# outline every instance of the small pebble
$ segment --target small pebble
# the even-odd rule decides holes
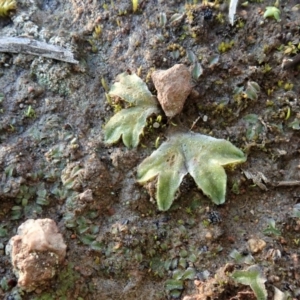
[[[265,248],[266,244],[266,242],[264,240],[260,239],[256,239],[252,238],[254,239],[249,239],[248,242],[248,246],[251,253],[253,254],[257,253],[261,251]]]
[[[207,232],[205,236],[206,239],[210,240],[214,237],[213,236],[211,232]]]
[[[154,122],[153,124],[153,128],[157,128],[156,129],[160,127],[160,124],[158,122]]]

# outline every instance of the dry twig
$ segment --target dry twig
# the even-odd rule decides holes
[[[0,52],[22,53],[40,56],[54,59],[71,63],[78,64],[78,61],[74,59],[72,52],[62,47],[53,45],[27,38],[13,37],[5,37],[0,39]]]

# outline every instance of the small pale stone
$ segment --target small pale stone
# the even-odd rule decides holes
[[[158,127],[159,129],[160,125],[158,122],[154,122],[153,124],[153,128],[157,129]]]
[[[54,276],[59,265],[64,261],[66,253],[66,244],[64,243],[62,235],[58,231],[58,229],[54,221],[50,219],[36,219],[38,220],[29,219],[18,227],[18,235],[11,238],[6,248],[6,253],[10,254],[14,272],[18,279],[18,286],[29,292],[38,288],[42,288],[45,283]]]
[[[206,239],[210,240],[214,237],[213,236],[211,232],[207,232],[205,236]]]
[[[182,111],[185,102],[192,89],[191,79],[191,75],[188,69],[185,65],[181,64],[176,64],[171,68],[166,70],[162,70],[154,71],[151,76],[158,94],[157,97],[167,117],[172,117],[176,115]]]
[[[83,202],[91,202],[95,199],[93,199],[92,190],[90,189],[85,190],[83,193],[82,193],[78,195],[80,200]]]
[[[257,253],[261,251],[265,248],[266,244],[266,242],[264,240],[260,239],[256,239],[252,238],[254,239],[249,239],[248,242],[248,246],[251,253],[253,254]]]

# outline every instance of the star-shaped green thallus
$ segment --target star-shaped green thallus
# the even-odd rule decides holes
[[[244,270],[238,270],[232,273],[232,278],[237,282],[245,285],[249,285],[253,291],[258,300],[266,300],[267,298],[267,292],[265,286],[265,284],[266,280],[261,271],[260,267],[257,265],[253,265]]]
[[[147,118],[151,115],[159,112],[156,99],[150,92],[146,84],[135,74],[130,75],[126,72],[118,75],[118,81],[113,84],[109,92],[109,96],[113,97],[117,96],[131,105],[130,107],[123,109],[112,117],[104,127],[105,143],[110,144],[117,142],[121,136],[125,146],[129,148],[138,146],[143,129],[147,124]]]
[[[279,22],[280,20],[280,11],[277,7],[273,6],[269,6],[265,8],[267,9],[266,10],[263,16],[264,18],[273,17]]]
[[[243,152],[237,148],[228,141],[223,139],[218,139],[205,135],[188,132],[189,133],[180,133],[174,134],[138,166],[137,174],[138,182],[142,184],[157,178],[157,185],[156,198],[159,210],[165,211],[169,209],[173,202],[177,191],[185,175],[190,174],[194,179],[198,187],[216,204],[221,204],[225,202],[226,186],[227,177],[223,166],[231,164],[235,164],[245,162],[246,158]]]

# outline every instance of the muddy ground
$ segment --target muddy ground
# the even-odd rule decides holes
[[[0,18],[0,36],[25,36],[71,49],[80,63],[76,65],[30,55],[0,53],[0,250],[1,298],[16,299],[181,299],[188,295],[204,299],[256,299],[250,287],[224,280],[211,281],[229,261],[232,269],[243,270],[252,265],[258,265],[267,280],[265,284],[269,299],[274,299],[274,285],[282,292],[280,299],[300,299],[299,264],[300,227],[296,204],[299,200],[299,131],[300,127],[299,86],[299,67],[282,68],[282,61],[299,53],[300,18],[298,1],[278,1],[281,21],[262,17],[267,6],[273,6],[275,1],[249,1],[248,5],[238,7],[235,26],[229,25],[227,17],[228,5],[219,1],[195,4],[183,1],[144,0],[139,3],[138,11],[134,12],[131,1],[20,0],[10,18]],[[136,183],[136,166],[154,150],[157,136],[162,142],[175,122],[188,130],[227,139],[248,154],[247,162],[228,172],[226,203],[220,206],[215,205],[197,189],[192,179],[187,176],[181,186],[180,195],[168,212],[159,212],[144,188]],[[193,74],[194,90],[186,102],[182,113],[174,120],[163,119],[159,129],[148,128],[138,149],[128,149],[122,144],[104,145],[102,128],[114,113],[105,96],[105,81],[110,87],[118,74],[126,71],[138,73],[155,95],[155,89],[150,76],[152,70],[169,68],[178,63],[186,64]],[[5,255],[5,246],[20,224],[31,218],[51,218],[57,223],[68,247],[65,265],[59,268],[57,276],[45,287],[26,293],[17,288],[9,256]],[[78,195],[88,190],[92,190],[92,201],[80,201]],[[256,254],[249,245],[250,238],[260,244]],[[206,292],[197,289],[197,285],[206,287]],[[254,82],[261,88],[252,90]],[[174,277],[178,285],[170,286]]]

